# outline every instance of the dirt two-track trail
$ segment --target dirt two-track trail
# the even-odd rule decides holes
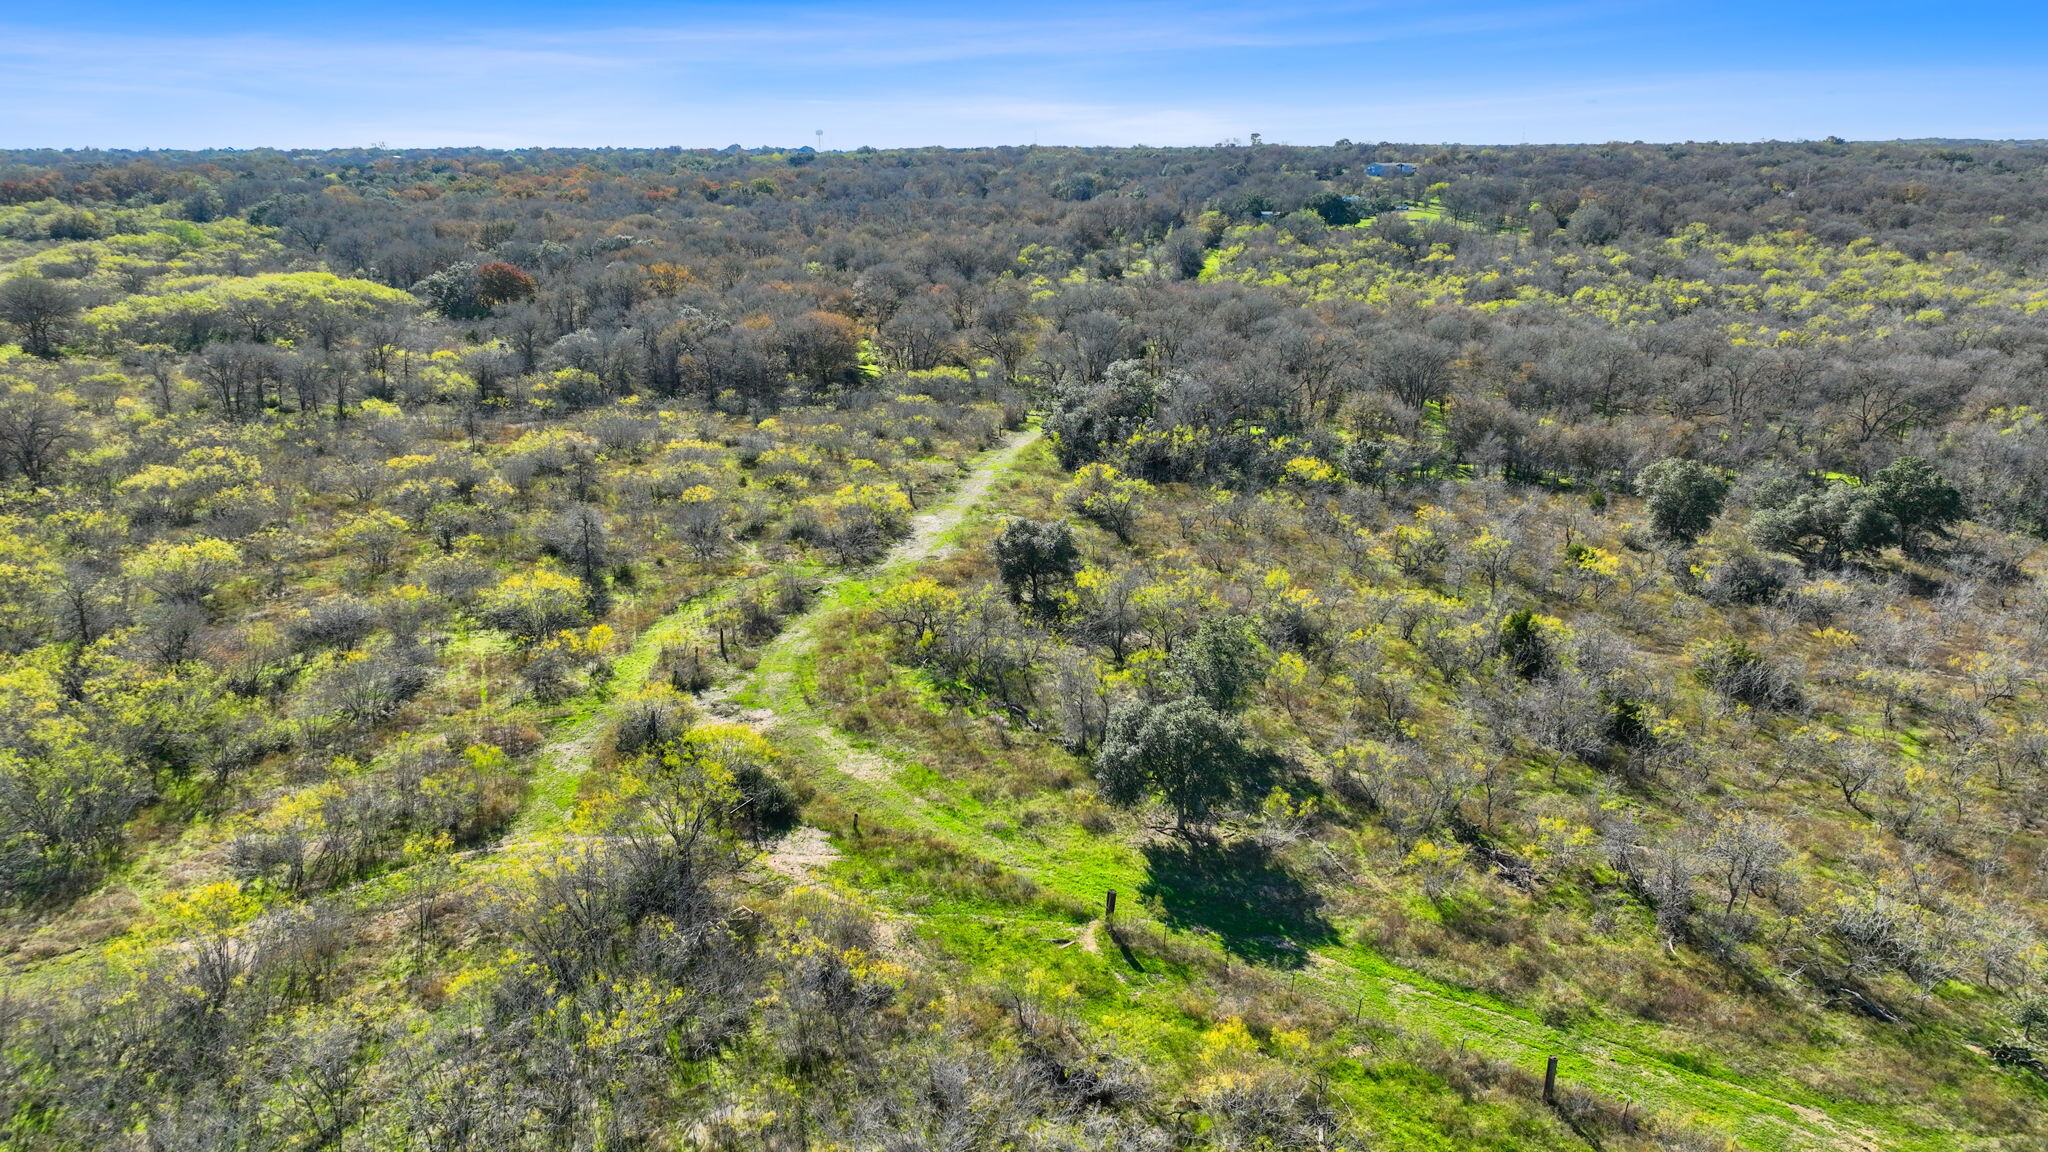
[[[866,572],[833,571],[816,591],[809,609],[792,620],[761,652],[762,667],[808,648],[818,622],[841,604],[838,594],[851,587],[862,586],[939,556],[948,548],[947,536],[981,505],[991,486],[1041,434],[1034,425],[1013,432],[974,459],[961,481],[914,516],[907,536]],[[569,722],[544,746],[528,795],[508,842],[525,842],[562,828],[573,809],[580,781],[590,767],[611,719],[609,708],[601,706]],[[645,683],[662,643],[679,638],[704,610],[700,602],[682,604],[644,629],[616,669],[610,696],[615,699]],[[727,682],[698,694],[699,704],[714,713],[732,714],[730,699],[744,683]],[[749,713],[738,716],[765,727],[768,717]]]
[[[1342,947],[1313,950],[1301,975],[1337,1005],[1369,1013],[1440,1041],[1534,1068],[1555,1053],[1569,1082],[1678,1118],[1716,1118],[1745,1147],[1878,1152],[1886,1140],[1804,1098],[1668,1062],[1642,1037],[1616,1025],[1553,1029],[1530,1013],[1437,982]],[[696,698],[706,712],[753,726],[814,767],[813,780],[851,809],[941,838],[1056,890],[1084,892],[1090,879],[1066,873],[1059,855],[1000,838],[905,785],[897,778],[904,763],[883,748],[860,746],[836,729],[825,710],[806,697],[802,682],[822,623],[878,594],[956,547],[959,528],[980,513],[991,489],[1041,435],[1035,425],[1011,433],[972,460],[961,481],[914,516],[909,534],[867,570],[830,572],[806,609],[760,649],[754,671],[706,690]],[[519,842],[561,827],[610,717],[601,706],[548,745],[535,793],[510,842]],[[801,828],[763,855],[762,867],[796,881],[815,878],[840,857],[828,838],[816,828]],[[702,608],[686,604],[650,626],[635,645],[635,651],[679,633]],[[638,687],[652,661],[622,660],[634,673],[620,688]]]

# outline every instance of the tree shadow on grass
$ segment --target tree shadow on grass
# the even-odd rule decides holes
[[[1320,913],[1321,899],[1277,861],[1266,847],[1249,840],[1226,844],[1210,838],[1179,842],[1160,842],[1145,847],[1149,876],[1140,888],[1141,897],[1157,901],[1167,925],[1177,929],[1205,929],[1217,934],[1227,952],[1254,964],[1296,969],[1306,964],[1309,947],[1336,941],[1338,933]]]

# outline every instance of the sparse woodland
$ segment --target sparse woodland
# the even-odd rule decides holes
[[[0,1142],[19,1149],[1394,1149],[2048,1149],[2048,555],[2048,147],[1831,141],[1793,145],[713,151],[0,152]]]

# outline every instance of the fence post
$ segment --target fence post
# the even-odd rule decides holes
[[[1558,1057],[1553,1055],[1548,1057],[1543,1090],[1543,1100],[1548,1105],[1555,1106],[1556,1101],[1555,1094],[1558,1063]]]
[[[1117,897],[1117,892],[1112,889],[1106,892],[1105,901],[1105,920],[1113,918],[1116,909]]]

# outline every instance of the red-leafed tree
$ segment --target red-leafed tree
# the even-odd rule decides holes
[[[475,290],[478,301],[488,307],[494,307],[499,304],[531,298],[537,292],[537,284],[532,276],[514,265],[504,262],[490,262],[477,267],[475,273]]]

